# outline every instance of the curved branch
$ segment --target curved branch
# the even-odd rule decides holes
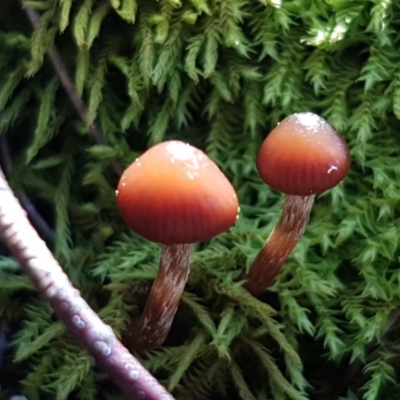
[[[29,219],[41,237],[49,243],[54,243],[54,232],[47,223],[41,215],[36,209],[28,196],[23,192],[19,192],[17,196],[22,206],[26,212]],[[0,135],[0,167],[2,167],[6,177],[10,175],[13,167],[9,146],[7,140],[6,134],[2,134],[4,135]]]
[[[43,241],[30,224],[22,208],[15,197],[7,182],[0,168],[0,234],[4,239],[5,243],[19,262],[22,268],[43,296],[49,302],[57,316],[78,339],[82,345],[92,355],[99,366],[108,372],[111,378],[121,389],[125,394],[127,399],[173,400],[173,398],[128,351],[116,337],[111,328],[102,321],[81,296],[78,290],[73,287],[68,278]]]
[[[87,126],[90,133],[98,145],[107,145],[108,141],[104,136],[96,123],[88,121],[88,114],[86,105],[76,92],[75,87],[70,77],[67,69],[59,53],[55,47],[51,47],[47,53],[51,63],[72,105],[81,119]],[[23,6],[25,1],[21,0],[23,8],[29,20],[35,29],[38,26],[40,18],[36,11],[28,7]],[[121,175],[124,169],[121,163],[114,159],[111,163],[114,170],[118,175]]]

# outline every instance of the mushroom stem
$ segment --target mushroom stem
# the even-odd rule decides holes
[[[160,346],[166,339],[170,330],[183,290],[188,278],[190,267],[190,257],[192,244],[180,244],[176,245],[164,245],[162,251],[158,273],[153,284],[144,310],[142,315],[138,320],[134,321],[129,331],[125,333],[124,342],[128,347],[137,351],[145,351],[152,350]]]
[[[256,296],[260,295],[266,288],[270,286],[275,278],[279,273],[290,254],[303,234],[309,218],[314,201],[315,195],[305,196],[291,195],[287,195],[285,200],[284,209],[280,219],[263,247],[258,254],[245,279],[247,279],[245,286],[249,292]]]

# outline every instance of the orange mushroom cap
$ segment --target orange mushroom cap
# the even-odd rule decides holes
[[[122,175],[117,190],[117,205],[123,218],[133,231],[150,240],[168,245],[201,242],[219,234],[231,227],[237,218],[239,209],[238,199],[233,187],[215,163],[202,151],[188,144],[178,141],[166,141],[151,148],[129,166]]]
[[[312,113],[306,112],[294,114],[286,118],[275,127],[267,137],[260,148],[257,158],[257,168],[262,179],[273,188],[289,195],[300,195],[304,196],[321,193],[337,185],[347,174],[350,167],[350,156],[348,146],[344,140],[324,118]]]

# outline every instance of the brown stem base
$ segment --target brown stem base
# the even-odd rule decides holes
[[[302,196],[288,195],[286,198],[283,212],[279,221],[264,246],[260,251],[249,272],[245,278],[247,281],[245,285],[246,289],[255,296],[260,295],[264,290],[270,286],[275,278],[279,273],[290,254],[303,234],[308,221],[313,204],[315,196]]]
[[[188,277],[190,266],[190,256],[192,244],[182,244],[180,245],[164,245],[161,256],[159,270],[150,292],[148,300],[142,315],[138,320],[134,322],[124,336],[124,343],[130,348],[136,351],[145,351],[152,350],[159,347],[166,339],[170,330],[182,293]]]

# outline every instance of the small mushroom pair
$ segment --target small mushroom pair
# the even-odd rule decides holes
[[[230,228],[238,217],[239,205],[235,190],[217,166],[201,151],[180,141],[167,141],[152,147],[131,165],[122,175],[117,189],[117,204],[123,218],[135,232],[150,240],[163,244],[159,270],[151,289],[145,308],[140,318],[125,335],[125,344],[138,351],[155,349],[164,342],[168,334],[189,274],[191,248],[193,243],[207,240]],[[348,172],[350,159],[347,145],[335,130],[322,118],[312,113],[297,113],[283,120],[268,136],[262,145],[257,158],[257,168],[263,180],[272,187],[287,194],[284,211],[276,227],[260,252],[246,277],[245,287],[254,295],[259,295],[270,285],[283,266],[287,258],[304,232],[316,194],[322,193],[340,182]]]

